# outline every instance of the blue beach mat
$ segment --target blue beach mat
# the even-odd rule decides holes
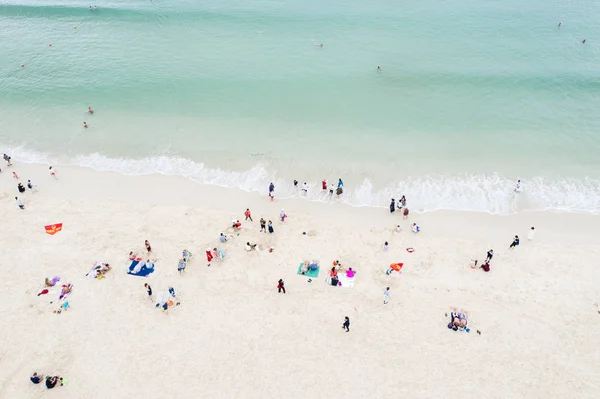
[[[129,267],[127,274],[134,276],[138,276],[145,277],[154,272],[154,268],[153,265],[150,267],[145,266],[147,265],[143,265],[140,270],[136,273],[133,273],[133,271],[139,263],[139,261],[135,260],[136,261],[132,261],[131,265]]]

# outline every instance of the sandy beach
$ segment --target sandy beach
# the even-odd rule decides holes
[[[183,178],[154,175],[134,177],[56,165],[58,181],[49,176],[47,164],[18,164],[2,168],[0,175],[0,208],[3,216],[1,269],[4,291],[0,353],[0,398],[199,398],[382,398],[392,396],[419,398],[594,398],[600,395],[597,367],[600,358],[599,269],[596,262],[600,254],[598,216],[570,213],[531,212],[505,216],[457,212],[412,213],[407,220],[386,210],[317,203],[297,199],[269,201],[267,196],[192,183]],[[156,271],[146,278],[127,274],[129,251],[144,252],[144,239],[151,241]],[[354,288],[331,287],[324,282],[334,259],[357,271]],[[73,283],[68,310],[57,314],[57,287],[38,297],[46,277],[60,276],[60,283]],[[150,283],[156,293],[174,286],[180,304],[163,313],[148,298],[143,283]],[[33,371],[64,376],[68,384],[51,390],[28,382]],[[449,315],[455,308],[468,313],[470,333],[448,329]],[[298,264],[306,259],[320,261],[320,275],[312,280],[297,274]],[[95,262],[109,262],[112,268],[102,280],[85,276]],[[482,261],[490,248],[496,250],[489,273],[470,267],[470,259]],[[207,264],[204,250],[220,245],[227,252],[224,261]],[[184,247],[195,255],[180,276],[176,267]],[[16,185],[31,179],[39,191],[19,194]],[[259,233],[259,218],[273,221],[274,234]],[[403,272],[386,275],[385,270],[393,262],[404,262]],[[48,236],[43,226],[63,222],[63,231]],[[239,236],[227,230],[234,218],[243,222]],[[515,233],[521,237],[521,245],[513,250],[507,249]],[[245,252],[245,242],[258,243],[264,250]],[[219,232],[234,234],[225,245],[218,242]],[[285,280],[286,295],[276,292],[278,279]],[[243,221],[246,207],[252,209],[253,223]],[[351,319],[350,333],[341,328],[345,315]],[[383,305],[383,290],[390,286],[390,303]],[[409,231],[413,221],[422,226],[419,235]],[[289,217],[283,224],[277,218],[282,207]],[[530,226],[537,228],[533,241],[526,239]],[[14,197],[22,199],[26,209],[18,209]],[[389,252],[382,251],[383,242],[389,241]]]

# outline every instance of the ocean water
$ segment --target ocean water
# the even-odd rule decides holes
[[[184,176],[194,181],[266,193],[269,182],[274,181],[278,198],[300,195],[291,181],[309,182],[309,200],[343,202],[356,206],[387,206],[391,197],[406,194],[411,210],[460,209],[504,214],[533,209],[542,210],[600,212],[600,1],[462,1],[425,0],[418,2],[383,0],[360,2],[297,0],[207,0],[143,0],[86,2],[79,0],[0,0],[0,149],[18,161],[74,164],[129,174],[161,173]],[[332,200],[320,190],[320,180],[336,181],[339,176],[345,181],[345,194]],[[517,195],[511,191],[517,178],[523,180],[523,192]],[[93,116],[86,113],[88,106],[95,108]]]

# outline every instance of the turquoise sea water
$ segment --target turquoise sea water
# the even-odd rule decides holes
[[[292,179],[310,183],[309,200],[328,200],[319,189],[321,179],[345,178],[346,192],[339,200],[358,206],[386,206],[390,197],[406,193],[413,211],[446,208],[505,213],[527,209],[600,210],[600,3],[587,1],[437,1],[318,2],[313,0],[99,1],[0,1],[0,147],[16,160],[77,164],[132,174],[153,173],[180,174],[197,181],[265,192],[270,180],[276,182],[278,198],[297,194]],[[524,191],[518,197],[510,193],[516,179],[522,179]],[[86,114],[88,105],[95,109],[95,115]]]

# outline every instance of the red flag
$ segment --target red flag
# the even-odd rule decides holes
[[[59,223],[57,224],[49,225],[45,226],[46,233],[52,235],[62,230],[63,223]]]

